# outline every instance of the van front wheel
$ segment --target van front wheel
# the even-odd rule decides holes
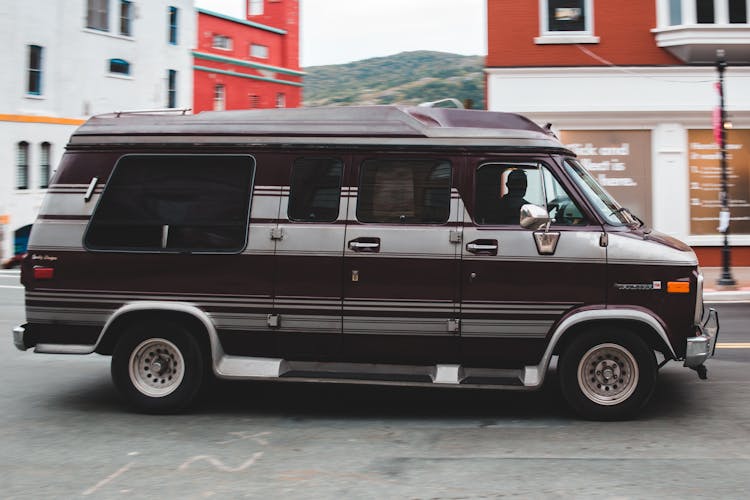
[[[559,364],[559,377],[563,395],[571,407],[583,417],[596,420],[616,420],[630,418],[647,403],[655,387],[657,368],[653,352],[640,337],[626,330],[612,329],[606,331],[584,331],[568,347],[561,356]]]
[[[166,413],[178,411],[188,406],[198,393],[204,377],[204,365],[201,350],[194,337],[180,325],[166,322],[139,324],[127,330],[115,347],[112,358],[111,371],[114,384],[127,401],[137,409],[149,413]]]

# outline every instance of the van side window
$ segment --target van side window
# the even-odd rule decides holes
[[[444,160],[410,160],[373,159],[362,162],[357,202],[357,219],[362,222],[381,223],[438,224],[447,222],[450,214],[451,182],[451,164]]]
[[[121,158],[112,173],[84,237],[86,247],[93,250],[118,250],[166,252],[240,252],[246,244],[251,188],[254,170],[254,161],[252,157],[241,155],[129,155]]]
[[[556,225],[567,225],[584,224],[585,221],[579,208],[552,174],[545,168],[535,165],[509,164],[493,164],[480,165],[476,177],[475,219],[478,224],[495,225],[500,224],[519,225],[520,211],[523,204],[533,204],[547,208]]]
[[[292,169],[288,213],[288,218],[293,221],[306,222],[332,222],[338,218],[340,202],[341,184],[343,165],[340,160],[328,158],[300,158],[295,161]]]

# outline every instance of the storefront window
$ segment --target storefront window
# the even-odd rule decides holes
[[[694,235],[718,235],[721,183],[721,152],[711,130],[688,130],[688,156],[690,191],[690,232]],[[727,130],[726,139],[728,187],[730,218],[730,231],[734,234],[750,234],[750,130],[734,130]]]

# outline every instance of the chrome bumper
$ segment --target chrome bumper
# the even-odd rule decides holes
[[[686,352],[684,366],[692,368],[695,368],[703,364],[709,357],[713,356],[719,331],[719,325],[718,314],[716,309],[710,308],[704,321],[698,325],[700,332],[698,336],[687,338]]]
[[[25,342],[27,333],[26,325],[21,325],[13,328],[13,340],[15,347],[22,351],[26,351],[29,347]]]

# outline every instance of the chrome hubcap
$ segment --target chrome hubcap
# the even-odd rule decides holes
[[[632,395],[637,386],[639,375],[638,366],[632,354],[626,349],[618,344],[606,343],[591,348],[582,358],[578,367],[578,383],[584,395],[593,402],[603,405],[613,405],[621,403]]]
[[[170,394],[178,388],[184,376],[184,359],[179,349],[171,342],[165,339],[156,338],[145,340],[134,349],[129,362],[129,376],[136,389],[145,395],[153,397],[162,397]]]

